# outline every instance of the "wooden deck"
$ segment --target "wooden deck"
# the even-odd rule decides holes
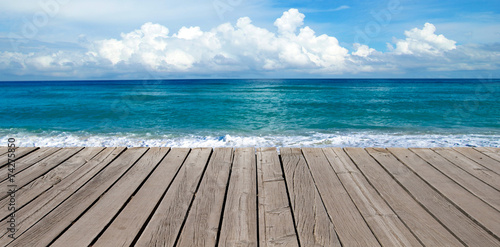
[[[1,226],[0,246],[198,246],[500,246],[500,148],[494,148],[364,148],[281,148],[279,154],[275,148],[86,148],[19,148],[15,151],[16,159],[15,229],[15,240],[8,236],[11,197],[6,193],[11,182],[7,180],[7,149],[0,146],[1,202]]]

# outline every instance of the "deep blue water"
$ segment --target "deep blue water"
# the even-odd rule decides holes
[[[498,146],[500,142],[500,80],[443,79],[333,79],[297,80],[177,80],[155,81],[128,81],[0,82],[1,99],[0,138],[16,137],[25,146],[116,145],[143,146],[149,145],[188,146],[416,146],[462,146],[469,145]]]

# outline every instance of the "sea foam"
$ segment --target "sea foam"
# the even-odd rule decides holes
[[[470,146],[500,147],[500,135],[472,134],[412,134],[363,132],[351,133],[312,133],[305,135],[288,136],[284,135],[273,136],[269,135],[264,136],[225,135],[217,136],[187,135],[183,136],[159,135],[117,134],[99,135],[84,133],[49,132],[51,133],[17,133],[13,135],[0,137],[0,143],[6,143],[9,137],[16,138],[18,146],[25,147],[60,147],[83,146],[93,146],[112,147],[116,146],[135,147],[252,147],[447,147]]]

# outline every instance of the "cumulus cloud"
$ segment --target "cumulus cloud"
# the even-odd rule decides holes
[[[301,74],[322,75],[385,72],[400,74],[408,70],[443,71],[450,71],[462,68],[470,70],[477,69],[494,70],[499,68],[500,53],[493,48],[470,45],[457,47],[456,42],[436,33],[436,26],[427,22],[422,29],[414,28],[404,33],[405,39],[394,39],[387,52],[378,51],[366,45],[354,44],[351,54],[335,37],[324,34],[318,35],[310,26],[304,26],[305,15],[294,8],[284,12],[274,23],[276,30],[271,30],[254,25],[249,17],[242,17],[235,23],[225,23],[208,30],[203,30],[198,26],[183,27],[173,33],[166,27],[160,24],[149,22],[142,25],[139,29],[123,34],[117,39],[107,39],[85,42],[85,51],[47,51],[25,53],[17,52],[0,52],[0,71],[14,71],[18,74],[42,74],[56,76],[72,76],[79,75],[85,77],[85,73],[108,73],[120,74],[146,70],[159,73],[165,78],[172,74],[203,75],[218,73],[222,75],[239,72],[260,73],[277,72],[283,74],[290,72]]]
[[[376,52],[376,50],[367,46],[368,45],[362,45],[358,43],[356,43],[353,45],[356,50],[356,51],[351,54],[357,56],[362,57],[367,57],[371,55]]]
[[[399,54],[427,55],[442,55],[443,52],[450,51],[456,49],[456,42],[448,39],[444,36],[442,34],[438,35],[435,34],[436,28],[433,24],[429,23],[425,23],[423,29],[414,28],[409,31],[405,31],[406,40],[396,40],[396,48],[394,49],[394,53]]]
[[[168,28],[158,24],[146,23],[138,30],[122,35],[120,40],[112,39],[97,41],[93,53],[108,60],[114,65],[120,63],[129,64],[134,63],[143,65],[155,70],[166,71],[185,71],[195,68],[213,68],[218,69],[227,68],[227,62],[230,61],[234,64],[244,64],[249,68],[264,70],[299,68],[320,68],[331,71],[340,71],[344,66],[344,62],[348,54],[348,50],[340,46],[338,40],[334,37],[323,35],[317,36],[313,30],[307,26],[300,29],[297,34],[297,29],[303,26],[303,20],[305,16],[296,9],[290,9],[276,20],[277,33],[253,25],[251,19],[247,17],[239,18],[234,27],[229,22],[205,32],[198,27],[183,27],[170,37]]]
[[[290,34],[295,33],[296,29],[301,26],[303,25],[303,21],[305,17],[305,15],[301,13],[296,9],[290,9],[290,10],[283,13],[282,17],[278,18],[274,23],[274,25],[278,28],[278,32],[284,34]]]

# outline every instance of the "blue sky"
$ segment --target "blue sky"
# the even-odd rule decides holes
[[[405,0],[369,1],[355,0],[351,1],[243,0],[192,0],[188,1],[152,0],[85,0],[27,0],[23,1],[1,1],[0,6],[0,80],[181,78],[239,78],[324,77],[339,78],[362,77],[452,77],[457,78],[500,77],[500,3],[496,1],[409,1]]]

